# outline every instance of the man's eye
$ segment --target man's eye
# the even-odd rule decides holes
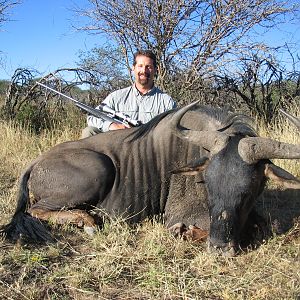
[[[154,69],[154,67],[152,66],[146,66],[146,68],[150,70]]]
[[[155,68],[154,67],[150,65],[148,66],[149,65],[145,66],[145,69],[146,68],[151,70]],[[144,66],[145,65],[139,65],[137,67],[139,68],[143,68]]]

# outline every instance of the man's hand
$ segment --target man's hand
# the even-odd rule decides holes
[[[109,127],[109,131],[123,129],[129,128],[130,127],[126,127],[124,124],[116,123],[112,123]]]

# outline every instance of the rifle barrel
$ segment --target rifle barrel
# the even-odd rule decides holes
[[[91,107],[86,104],[83,103],[54,89],[42,83],[38,82],[35,82],[39,85],[45,88],[50,90],[55,93],[60,95],[70,100],[75,103],[76,106],[93,115],[97,117],[105,120],[110,122],[124,124],[121,121],[110,117],[103,112],[101,112],[101,111]]]

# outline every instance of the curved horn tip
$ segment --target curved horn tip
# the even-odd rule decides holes
[[[283,110],[284,109],[279,109],[280,112],[287,117],[289,121],[291,121],[300,131],[300,119]]]
[[[200,101],[198,100],[189,104],[178,109],[173,116],[171,120],[171,124],[173,124],[174,129],[180,121],[184,114],[193,107],[197,105]]]
[[[187,105],[186,107],[190,107],[188,108],[195,106],[200,103],[200,100],[197,100]]]

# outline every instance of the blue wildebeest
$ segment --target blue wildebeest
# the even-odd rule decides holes
[[[95,225],[94,218],[87,212],[96,207],[113,216],[120,215],[135,223],[153,215],[164,214],[167,225],[175,229],[182,224],[193,224],[209,231],[209,247],[220,249],[226,254],[234,255],[239,243],[240,235],[247,220],[253,217],[253,207],[256,199],[263,189],[268,177],[290,188],[300,188],[300,183],[294,176],[273,164],[269,159],[276,158],[300,158],[300,145],[285,144],[274,140],[258,137],[245,116],[229,113],[223,110],[203,107],[193,104],[183,108],[160,115],[141,127],[104,133],[86,139],[59,144],[40,156],[30,164],[21,177],[17,208],[11,222],[2,229],[8,238],[17,239],[20,235],[35,240],[47,240],[50,236],[38,220],[51,220],[57,223],[70,222],[84,227],[87,232],[92,232]]]

